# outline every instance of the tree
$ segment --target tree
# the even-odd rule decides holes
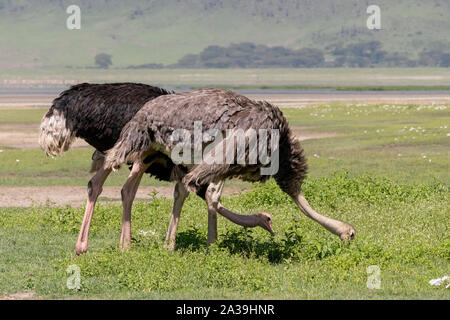
[[[441,62],[441,57],[444,53],[440,50],[432,50],[428,51],[424,50],[424,51],[420,53],[419,60],[422,65],[427,66],[438,66]]]
[[[108,54],[102,53],[95,55],[95,65],[103,69],[108,69],[111,64],[112,66],[112,62],[111,60],[112,56]]]
[[[198,63],[198,55],[192,54],[187,54],[178,61],[177,66],[181,67],[182,68],[193,68],[197,67]]]
[[[214,45],[213,45],[206,47],[200,54],[200,59],[203,61],[207,61],[207,60],[225,56],[226,50],[226,48],[220,46]]]
[[[441,61],[440,66],[443,67],[450,67],[450,53],[446,53],[441,56]]]

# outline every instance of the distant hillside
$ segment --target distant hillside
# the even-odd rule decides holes
[[[380,41],[384,50],[416,60],[423,49],[450,51],[450,0],[376,0],[381,9],[382,30],[374,31],[366,29],[367,7],[374,1],[362,0],[188,0],[130,0],[126,1],[112,0],[35,0],[31,1],[17,0],[0,0],[0,68],[47,66],[93,66],[95,54],[104,53],[112,55],[113,67],[148,64],[173,64],[187,54],[197,54],[210,45],[227,46],[233,43],[249,42],[269,46],[281,46],[294,50],[305,48],[316,48],[328,52],[334,48],[342,48],[354,43]],[[67,14],[65,9],[72,4],[80,5],[82,15],[82,30],[67,30],[66,25]],[[325,62],[332,57],[325,55]]]

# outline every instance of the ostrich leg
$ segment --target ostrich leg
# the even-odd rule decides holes
[[[131,212],[132,204],[134,200],[138,187],[142,177],[146,170],[152,163],[144,164],[140,162],[135,162],[132,167],[131,172],[128,178],[121,191],[123,207],[122,228],[120,242],[121,249],[126,249],[130,246],[131,242]]]
[[[174,194],[174,204],[171,219],[167,233],[164,248],[174,251],[176,234],[177,230],[182,207],[185,199],[189,193],[182,182],[178,182],[175,187]],[[232,222],[238,225],[248,227],[254,227],[259,226],[272,233],[273,233],[271,218],[269,214],[264,213],[253,215],[241,215],[235,214],[223,207],[219,200],[217,207],[217,212]],[[208,239],[210,239],[212,244],[215,241],[214,236],[217,240],[217,219],[214,219],[214,213],[210,214],[208,212]],[[215,191],[209,190],[217,195],[216,196],[220,201],[220,197],[225,182],[221,181],[214,187]],[[206,190],[204,196],[201,192],[196,194],[206,201]],[[209,185],[206,188],[207,191]]]
[[[334,234],[339,236],[341,240],[345,242],[353,238],[354,238],[356,232],[350,224],[329,218],[321,215],[312,209],[303,194],[300,192],[292,197],[294,201],[300,209],[306,216],[319,223],[329,231]]]
[[[175,240],[179,219],[184,201],[189,193],[182,182],[177,182],[174,192],[174,202],[171,219],[166,237],[165,249],[173,250],[175,245]],[[217,184],[210,184],[207,188],[205,195],[205,200],[208,206],[208,232],[207,243],[209,245],[217,241],[217,215],[215,207],[209,204],[214,201],[219,202],[221,193],[223,188],[224,182],[222,181]]]
[[[175,246],[175,239],[179,221],[182,208],[185,200],[189,193],[185,187],[181,182],[177,182],[174,189],[174,201],[171,218],[164,245],[165,249],[174,250]]]
[[[110,169],[104,169],[101,166],[98,171],[88,183],[88,199],[86,205],[85,212],[82,224],[76,245],[76,256],[86,252],[88,248],[88,238],[92,217],[96,202],[98,198],[102,191],[102,187],[104,183],[111,171]]]
[[[208,186],[206,191],[205,198],[207,204],[208,212],[208,225],[207,246],[209,246],[217,241],[217,213],[220,199],[224,184],[224,181],[220,181],[217,183],[212,183]]]
[[[272,226],[272,220],[269,214],[263,213],[248,215],[240,215],[234,213],[222,206],[220,199],[224,184],[224,181],[220,181],[216,183],[210,183],[207,189],[206,196],[206,200],[208,207],[208,240],[207,244],[209,245],[217,241],[217,212],[225,218],[238,225],[245,227],[253,228],[258,226],[273,234],[274,232]]]

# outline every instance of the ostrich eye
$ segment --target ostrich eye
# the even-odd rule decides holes
[[[268,216],[267,221],[271,221],[271,218],[269,217]]]

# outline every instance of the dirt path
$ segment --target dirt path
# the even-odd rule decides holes
[[[296,93],[276,94],[249,94],[245,96],[255,100],[265,100],[282,108],[295,108],[302,107],[302,105],[313,104],[340,103],[352,103],[375,104],[385,103],[396,104],[417,104],[440,103],[446,104],[450,103],[450,95],[446,93],[388,93],[379,92],[367,93],[338,92],[340,93],[310,93],[300,94]]]
[[[72,186],[19,187],[0,187],[0,207],[27,207],[35,205],[39,205],[48,203],[52,206],[63,206],[68,205],[75,207],[85,205],[87,194],[86,187]],[[165,197],[171,199],[173,198],[173,186],[160,186],[156,187],[148,186],[141,186],[138,190],[135,200],[148,200],[153,191],[158,191],[157,197]],[[121,204],[121,197],[120,195],[121,187],[117,186],[109,186],[103,188],[103,192],[99,199],[102,202]],[[232,195],[247,191],[236,186],[225,186],[223,196]]]
[[[57,94],[52,95],[48,94],[6,94],[2,93],[4,94],[0,94],[0,108],[12,108],[16,109],[33,108],[46,108],[51,106],[51,102],[57,97]]]
[[[29,125],[21,124],[9,125],[0,125],[0,146],[5,146],[14,148],[25,149],[39,149],[38,139],[39,131],[39,124],[33,124]],[[71,147],[74,148],[81,147],[85,147],[89,145],[81,139],[77,139]]]
[[[0,300],[35,300],[40,298],[36,296],[34,292],[30,291],[28,292],[20,292],[12,294],[1,296],[0,295]]]

